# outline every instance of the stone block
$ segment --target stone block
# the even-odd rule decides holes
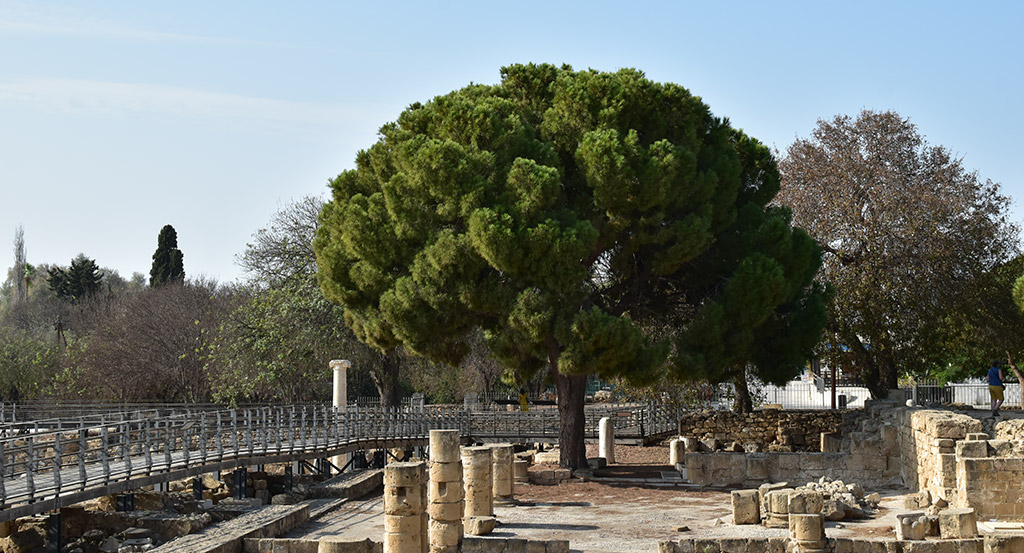
[[[434,482],[461,482],[463,477],[463,469],[461,461],[453,462],[431,462],[428,471],[429,481]]]
[[[484,547],[483,542],[493,540],[488,540],[476,537],[467,536],[463,538],[462,545],[462,553],[481,553]]]
[[[385,487],[383,495],[384,510],[385,514],[398,515],[412,515],[422,513],[426,507],[426,499],[421,485],[414,487]]]
[[[391,463],[386,465],[384,475],[384,483],[385,487],[402,487],[406,488],[417,487],[425,481],[425,463],[421,461],[419,462]]]
[[[988,442],[979,440],[962,440],[957,442],[956,447],[956,457],[961,458],[984,458],[988,457]]]
[[[525,539],[511,538],[506,539],[504,553],[526,553],[527,543],[529,542]]]
[[[813,514],[822,512],[824,498],[821,492],[806,490],[796,490],[789,495],[788,513],[802,513]]]
[[[924,540],[928,532],[929,526],[929,522],[927,516],[922,512],[913,512],[909,513],[896,514],[896,522],[895,529],[897,540]]]
[[[678,553],[679,550],[677,541],[664,540],[658,542],[658,553]]]
[[[701,553],[730,553],[728,552],[723,552],[720,545],[720,540],[715,538],[695,538],[693,542],[694,548],[695,551]]]
[[[728,552],[745,551],[747,547],[748,540],[745,538],[721,538],[719,542],[719,548],[724,553]]]
[[[447,463],[456,463],[460,461],[460,436],[458,430],[430,430],[429,435],[430,461],[434,462]]]
[[[536,540],[532,540],[527,542],[526,547],[526,553],[546,553],[546,545],[544,541]]]
[[[745,456],[746,466],[745,474],[746,480],[753,481],[766,481],[769,477],[769,461],[768,456],[753,454]]]
[[[731,494],[733,520],[733,524],[759,524],[761,517],[757,490],[733,490]]]
[[[977,537],[978,533],[976,522],[976,515],[973,509],[967,508],[954,508],[940,511],[938,516],[939,526],[939,534],[944,539],[955,539],[972,538]]]
[[[420,533],[412,534],[398,534],[383,532],[383,550],[386,552],[418,552],[422,550],[423,546],[423,541],[427,536],[421,536]]]
[[[1024,551],[1024,535],[1008,535],[988,534],[984,536],[984,553],[1018,553]]]
[[[449,503],[462,501],[464,498],[463,486],[461,482],[430,481],[427,485],[427,494],[429,503]]]
[[[465,533],[476,536],[480,536],[490,534],[494,530],[497,521],[495,517],[491,516],[469,516],[464,519],[464,523]]]
[[[373,553],[375,544],[372,540],[368,539],[358,541],[325,539],[319,540],[319,542],[313,550],[319,553]],[[289,553],[293,553],[298,550],[294,547],[289,547]]]
[[[427,513],[431,519],[436,520],[449,522],[460,521],[464,515],[464,504],[461,500],[456,502],[446,503],[435,502],[427,505]]]
[[[795,540],[807,542],[818,542],[824,539],[824,520],[821,514],[789,513],[789,525],[790,537]]]
[[[568,540],[547,540],[545,543],[546,553],[570,553],[570,548]]]

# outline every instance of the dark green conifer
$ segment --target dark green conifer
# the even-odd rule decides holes
[[[158,246],[152,257],[153,261],[150,274],[150,286],[154,287],[173,282],[180,283],[184,282],[183,253],[178,249],[176,232],[172,225],[165,225],[161,230],[158,237]]]

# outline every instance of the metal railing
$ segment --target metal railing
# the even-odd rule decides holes
[[[49,510],[102,495],[234,467],[328,457],[349,451],[426,444],[430,429],[458,429],[464,437],[476,440],[554,441],[558,438],[560,426],[557,408],[528,411],[471,411],[458,406],[429,406],[396,408],[311,406],[306,405],[193,411],[165,416],[159,410],[148,409],[21,422],[5,422],[0,427],[0,521]],[[643,439],[677,430],[680,412],[667,407],[651,405],[611,405],[585,409],[585,438],[596,438],[600,419],[611,416],[618,439]]]

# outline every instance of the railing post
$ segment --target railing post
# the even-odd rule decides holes
[[[282,412],[281,408],[276,408],[276,423],[275,440],[276,452],[280,453],[282,445]]]
[[[294,419],[295,419],[295,410],[293,405],[289,410],[288,419],[288,430],[289,448],[289,452],[294,452],[295,448],[296,440],[295,433],[296,431]]]
[[[189,431],[183,424],[182,429],[182,445],[184,467],[189,467],[190,457]],[[186,426],[188,423],[186,418],[186,420]]]
[[[207,437],[208,433],[207,428],[206,415],[205,411],[200,414],[200,457],[202,464],[206,464],[207,458]]]
[[[110,480],[110,470],[108,450],[109,446],[108,427],[103,423],[101,430],[101,447],[100,456],[104,479],[104,484],[109,484]]]
[[[147,417],[143,422],[143,430],[144,434],[143,447],[144,456],[146,468],[146,474],[151,475],[153,467],[152,450],[152,435],[151,420]]]
[[[246,426],[245,433],[247,450],[249,455],[252,456],[254,449],[253,438],[252,411],[246,408],[245,412]]]
[[[236,409],[230,409],[231,417],[232,433],[231,438],[233,453],[236,458],[239,456],[240,450],[238,438],[238,428],[237,413]]]
[[[221,411],[217,411],[215,443],[217,451],[217,460],[222,461],[224,457],[223,436],[222,415]]]
[[[85,428],[80,428],[79,433],[78,469],[80,481],[80,489],[85,491],[87,484],[87,474],[85,464],[87,449],[87,438],[88,430]]]
[[[53,466],[53,479],[55,491],[55,495],[59,497],[62,485],[61,473],[62,459],[62,435],[59,431],[55,436]]]
[[[165,424],[165,444],[164,451],[165,457],[166,471],[170,471],[172,464],[172,448],[176,447],[172,431],[173,424],[168,420]]]
[[[126,471],[126,477],[130,480],[132,473],[131,446],[131,422],[123,422],[124,430],[123,438],[120,441],[122,445],[121,450],[123,455],[123,459]]]
[[[301,413],[301,449],[304,451],[306,448],[306,406],[303,406]]]
[[[5,471],[5,463],[3,442],[0,440],[0,505],[6,504],[6,492],[4,483]]]

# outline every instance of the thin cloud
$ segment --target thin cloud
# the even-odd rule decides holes
[[[37,78],[0,82],[0,106],[29,107],[63,113],[146,113],[205,118],[225,118],[297,123],[329,123],[352,122],[365,116],[366,110],[348,108],[333,104],[300,102],[153,84],[46,78]]]
[[[84,38],[138,41],[165,42],[257,44],[281,47],[289,47],[287,45],[242,39],[205,36],[161,31],[136,27],[117,22],[101,19],[85,13],[67,9],[15,3],[1,3],[0,8],[0,32],[16,34],[65,36]]]

